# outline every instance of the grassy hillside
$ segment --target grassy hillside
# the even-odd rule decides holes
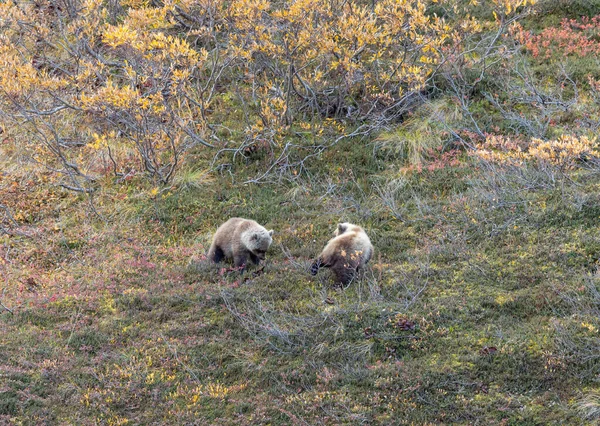
[[[88,197],[54,193],[39,182],[34,193],[22,189],[30,184],[25,177],[5,176],[6,195],[23,204],[24,225],[17,228],[24,234],[3,238],[3,259],[9,281],[1,301],[14,312],[2,312],[2,415],[5,420],[28,424],[162,423],[239,424],[473,423],[540,424],[582,422],[575,401],[595,387],[598,314],[597,275],[599,220],[598,175],[587,172],[530,190],[516,186],[522,176],[506,174],[491,182],[488,172],[465,158],[460,166],[398,176],[395,164],[362,141],[349,141],[313,162],[313,180],[288,184],[240,185],[221,175],[197,188],[174,189],[151,200],[134,193],[117,202],[109,189],[94,198],[96,213],[90,214]],[[244,274],[211,267],[203,259],[211,234],[223,218],[238,215],[255,218],[278,232],[264,271]],[[345,290],[333,289],[325,271],[315,278],[308,274],[309,263],[343,219],[363,224],[371,236],[377,252],[366,274]],[[383,202],[382,193],[399,207],[393,211]],[[49,208],[40,194],[58,198]],[[544,177],[531,170],[531,179],[540,182]]]
[[[582,34],[596,42],[597,23],[559,39],[543,28],[559,28],[562,17],[595,16],[599,12],[594,2],[577,2],[580,14],[562,3],[542,2],[543,23],[533,14],[508,33],[509,42],[525,46],[508,59],[507,50],[498,49],[494,68],[475,60],[472,67],[442,69],[419,98],[375,132],[369,132],[347,112],[309,125],[304,122],[290,124],[277,144],[257,138],[249,142],[243,119],[258,107],[245,104],[243,95],[251,91],[251,82],[217,88],[210,119],[219,122],[212,135],[224,144],[210,151],[199,145],[186,151],[172,178],[161,179],[137,169],[132,147],[121,148],[118,174],[106,173],[75,188],[28,145],[37,133],[27,123],[3,118],[0,142],[0,423],[29,425],[54,424],[196,424],[200,425],[477,424],[528,425],[596,424],[600,418],[600,272],[600,169],[595,138],[600,122],[600,86],[593,54],[560,53]],[[252,218],[276,232],[264,266],[241,274],[226,265],[212,266],[204,256],[218,225],[233,215]],[[310,264],[343,220],[362,225],[370,236],[376,251],[366,271],[346,288],[334,288],[328,270],[311,277]],[[551,57],[544,56],[544,39],[557,44]],[[82,147],[73,158],[92,158]],[[103,168],[113,171],[108,156]]]

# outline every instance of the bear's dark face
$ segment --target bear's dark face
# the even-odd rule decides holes
[[[254,253],[260,260],[265,260],[266,255],[266,251],[265,251],[261,249],[257,249]]]

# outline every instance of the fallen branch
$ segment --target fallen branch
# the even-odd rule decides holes
[[[13,310],[12,310],[2,303],[2,298],[4,297],[5,289],[4,287],[1,292],[3,294],[0,297],[0,306],[9,312],[14,315],[14,314]]]
[[[79,192],[89,193],[94,192],[94,189],[92,188],[86,188],[70,186],[65,184],[58,185],[68,190]]]

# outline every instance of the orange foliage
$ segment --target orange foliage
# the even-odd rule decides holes
[[[516,26],[516,34],[517,38],[534,57],[540,57],[545,59],[549,59],[554,55],[558,55],[561,57],[565,55],[573,55],[579,57],[590,55],[596,55],[600,54],[600,42],[598,39],[600,35],[600,15],[592,18],[583,17],[580,21],[573,19],[563,19],[559,28],[553,27],[546,28],[539,34],[535,35],[530,32],[525,31],[520,25]]]
[[[429,11],[425,0],[332,1],[304,0],[287,1],[245,0],[218,2],[207,0],[174,0],[154,8],[142,0],[111,2],[85,0],[77,7],[42,0],[34,3],[0,2],[0,64],[7,72],[0,74],[0,108],[2,124],[20,123],[19,133],[27,133],[28,155],[73,179],[94,183],[108,172],[122,178],[135,169],[149,173],[158,182],[167,183],[192,147],[224,145],[213,126],[226,120],[232,110],[244,108],[245,123],[240,123],[244,141],[260,141],[272,150],[281,150],[283,138],[294,123],[318,137],[329,118],[364,122],[397,113],[414,93],[424,89],[444,59],[443,50],[462,48],[462,40],[483,28],[470,16],[451,24]],[[503,16],[530,4],[532,0],[490,0],[494,11]],[[438,0],[436,4],[456,9],[455,0]],[[139,162],[131,162],[132,152],[137,154]]]
[[[600,157],[600,150],[596,142],[596,138],[590,138],[585,136],[563,135],[553,140],[543,140],[536,138],[526,141],[522,139],[499,135],[488,135],[485,141],[477,144],[473,154],[479,158],[488,161],[503,164],[520,166],[527,162],[536,162],[556,166],[562,170],[574,169],[581,160]]]

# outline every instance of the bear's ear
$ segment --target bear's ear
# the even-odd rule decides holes
[[[268,232],[270,237],[271,236],[272,236],[274,232],[274,230],[269,230]]]
[[[345,232],[347,228],[346,224],[340,223],[338,225],[338,230],[339,234],[341,234]]]

